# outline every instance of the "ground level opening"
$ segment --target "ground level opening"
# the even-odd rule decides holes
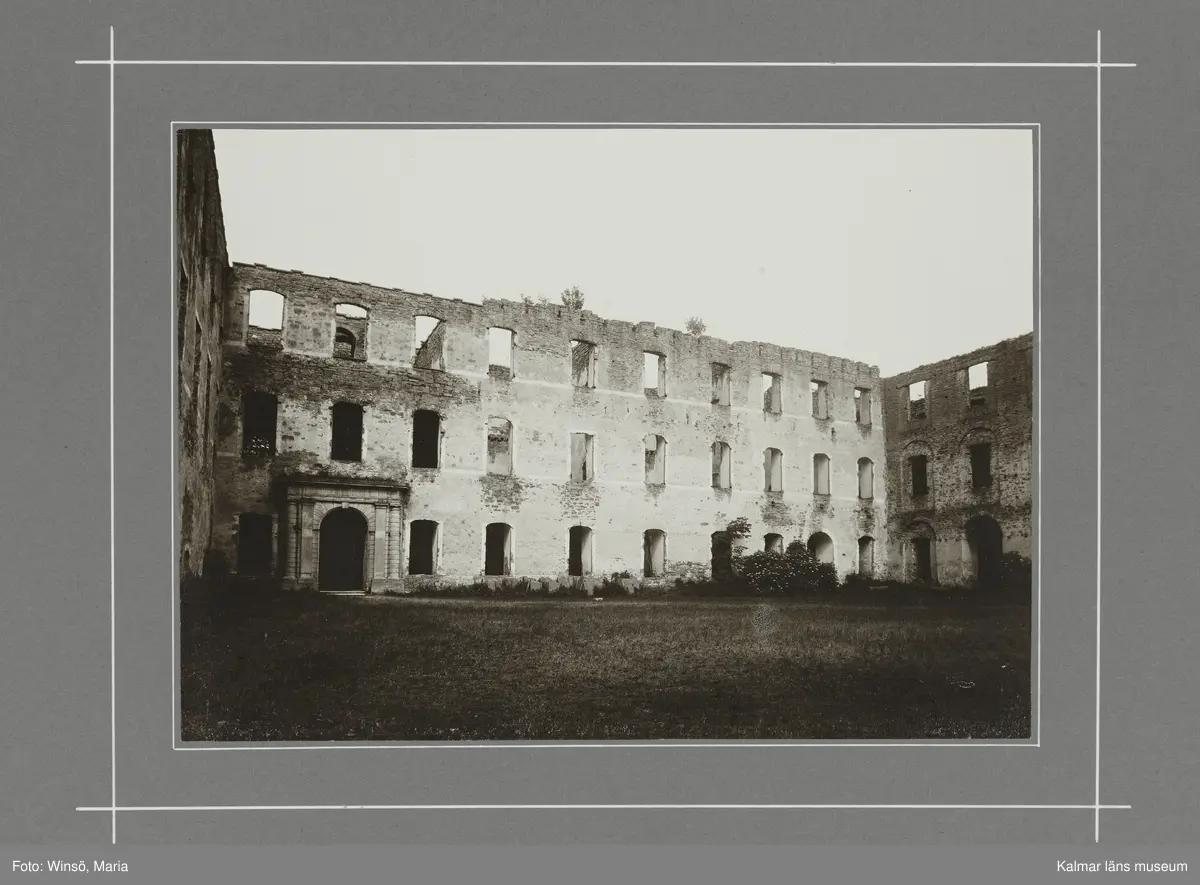
[[[318,589],[325,591],[359,591],[365,588],[365,560],[367,525],[365,517],[355,508],[345,507],[330,511],[321,522],[320,528]]]

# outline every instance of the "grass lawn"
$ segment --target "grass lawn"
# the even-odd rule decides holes
[[[185,740],[591,740],[624,739],[939,739],[1028,738],[1030,733],[1030,606],[886,606],[785,600],[515,600],[333,597],[294,593],[184,605],[182,631],[182,735]]]

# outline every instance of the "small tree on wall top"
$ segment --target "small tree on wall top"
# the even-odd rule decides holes
[[[564,290],[561,295],[561,300],[564,306],[574,310],[582,310],[584,306],[584,296],[577,286],[573,286],[568,289]]]
[[[685,330],[690,334],[697,336],[703,335],[707,328],[706,323],[699,316],[694,316],[687,319],[685,323]]]

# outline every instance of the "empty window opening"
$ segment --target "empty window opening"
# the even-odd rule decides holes
[[[507,370],[507,376],[511,378],[514,367],[514,344],[515,336],[513,331],[507,328],[493,327],[488,329],[489,363],[489,372],[493,369]]]
[[[992,483],[991,456],[991,443],[980,443],[969,447],[972,484],[973,488],[978,489],[990,487]]]
[[[320,524],[318,559],[318,589],[324,591],[362,591],[366,585],[366,554],[367,522],[361,511],[351,507],[340,507],[329,511]]]
[[[918,455],[909,458],[911,486],[911,493],[913,497],[920,497],[926,495],[929,489],[928,480],[928,457],[924,455]]]
[[[932,581],[933,574],[932,555],[932,539],[928,537],[918,537],[913,539],[913,545],[915,556],[915,570],[917,581]]]
[[[763,408],[765,413],[778,414],[782,413],[782,401],[781,380],[780,376],[772,373],[762,373],[762,382]]]
[[[436,575],[438,562],[439,528],[438,523],[428,520],[415,520],[411,523],[410,534],[408,574],[413,575]]]
[[[493,417],[489,419],[487,441],[487,473],[501,475],[511,475],[513,470],[512,447],[512,424],[506,419],[499,417]]]
[[[414,318],[414,344],[413,367],[418,368],[425,368],[444,371],[444,342],[446,331],[446,324],[440,318],[421,315]]]
[[[652,529],[644,532],[644,577],[660,577],[664,575],[666,567],[665,532]]]
[[[269,456],[275,454],[278,401],[274,394],[259,392],[246,392],[243,397],[243,424],[242,455],[249,457],[258,457]]]
[[[873,498],[874,468],[873,460],[864,457],[858,460],[858,497],[865,500]]]
[[[828,383],[823,381],[813,380],[810,383],[810,390],[812,405],[812,417],[819,419],[826,419],[828,416]]]
[[[268,576],[271,570],[273,528],[271,515],[267,514],[246,513],[239,516],[238,523],[237,556],[237,570],[239,574],[247,576]]]
[[[568,574],[572,576],[583,576],[590,575],[593,569],[592,546],[592,531],[589,527],[573,526],[569,531]]]
[[[713,488],[722,489],[731,489],[731,449],[727,443],[719,441],[712,445],[712,482]]]
[[[784,544],[782,535],[775,533],[771,533],[764,536],[764,551],[770,554],[782,554],[784,551]]]
[[[412,468],[438,468],[440,464],[441,432],[441,417],[435,412],[428,410],[418,410],[413,413]]]
[[[335,331],[334,344],[334,356],[338,358],[349,359],[353,359],[356,357],[358,341],[355,335],[349,330],[342,326],[338,326]]]
[[[348,359],[364,359],[368,319],[368,311],[359,305],[347,303],[340,303],[335,305],[334,357]]]
[[[667,443],[664,437],[652,434],[644,438],[645,452],[645,481],[647,485],[666,485],[666,461]]]
[[[652,352],[644,352],[644,361],[643,382],[644,394],[661,397],[666,397],[666,359],[664,355]]]
[[[594,463],[593,458],[594,438],[591,434],[581,433],[571,433],[571,482],[584,483],[591,481],[594,477]]]
[[[783,455],[780,449],[768,448],[764,452],[764,490],[768,492],[783,492]]]
[[[719,363],[712,363],[712,404],[729,407],[731,400],[731,370],[729,366]]]
[[[281,294],[267,290],[254,290],[249,293],[248,300],[247,323],[252,328],[277,331],[282,330],[283,319],[284,299]]]
[[[970,405],[985,405],[988,385],[988,363],[984,362],[967,368],[967,381],[970,401]]]
[[[333,460],[354,462],[362,460],[363,423],[364,408],[359,405],[345,402],[333,404],[332,413],[331,456]]]
[[[825,563],[832,563],[834,560],[834,547],[833,542],[829,535],[823,532],[816,532],[810,538],[808,542],[808,548],[810,552],[818,562]]]
[[[927,413],[926,404],[926,381],[913,382],[908,387],[908,415],[910,420],[920,420],[926,418]]]
[[[813,492],[817,495],[830,495],[830,460],[827,455],[819,453],[813,456]]]
[[[486,525],[485,534],[484,574],[490,576],[511,575],[513,567],[512,531],[509,525],[500,523]]]
[[[872,410],[871,391],[867,388],[855,388],[854,394],[855,402],[855,417],[856,423],[862,426],[869,426],[872,422]]]
[[[862,536],[858,541],[858,574],[866,576],[871,576],[874,572],[874,549],[875,543],[873,538],[869,536]]]
[[[575,387],[590,388],[596,388],[596,345],[589,342],[576,340],[571,342],[572,376],[572,382]]]

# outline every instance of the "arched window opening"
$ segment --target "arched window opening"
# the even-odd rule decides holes
[[[813,494],[824,496],[830,495],[830,459],[826,454],[818,453],[813,456]]]
[[[823,563],[833,563],[834,559],[834,547],[833,542],[830,536],[823,532],[816,532],[810,536],[808,543],[809,550],[817,561]]]
[[[865,457],[858,460],[858,497],[863,500],[873,499],[874,465],[871,459]]]
[[[490,576],[504,576],[512,574],[513,558],[512,530],[511,526],[501,523],[494,523],[486,526],[485,533],[485,549],[484,574]]]
[[[664,437],[654,434],[650,434],[644,439],[645,457],[645,481],[647,485],[660,486],[666,484],[666,467],[667,443]]]
[[[592,541],[592,529],[581,526],[572,526],[569,531],[568,574],[572,576],[584,576],[592,574],[593,566]]]

